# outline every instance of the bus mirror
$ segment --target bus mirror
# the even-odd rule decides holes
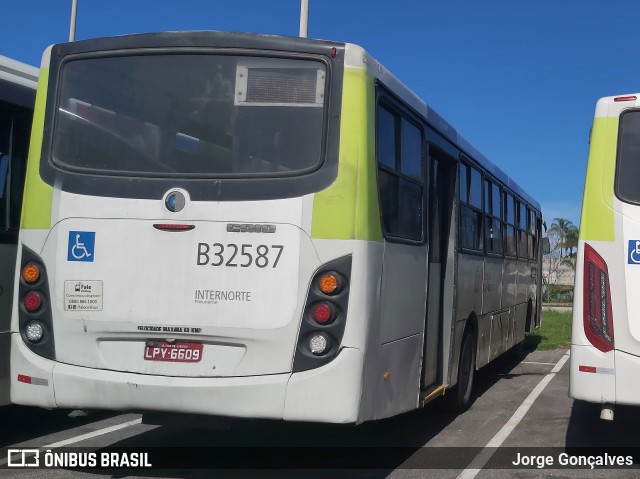
[[[548,237],[544,237],[543,239],[542,237],[542,242],[543,254],[546,255],[550,253],[550,242]]]

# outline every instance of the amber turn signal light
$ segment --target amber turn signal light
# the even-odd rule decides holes
[[[24,266],[22,270],[22,277],[24,281],[28,284],[32,284],[38,281],[41,275],[40,270],[37,265],[31,263]]]
[[[341,276],[341,275],[335,272],[328,272],[321,275],[318,281],[318,286],[321,292],[327,295],[333,295],[337,294],[341,292],[344,286],[344,281]]]

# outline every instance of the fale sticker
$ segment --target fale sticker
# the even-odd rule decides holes
[[[68,254],[67,260],[70,261],[93,262],[94,260],[95,232],[73,231],[69,231]]]
[[[64,309],[67,311],[101,311],[103,307],[103,281],[70,281],[68,280],[64,282]]]

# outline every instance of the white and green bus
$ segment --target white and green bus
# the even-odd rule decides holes
[[[34,67],[0,55],[0,406],[9,404],[10,378],[9,363],[11,334],[11,317],[19,227],[27,157],[37,82],[38,69]]]
[[[15,403],[45,407],[181,412],[219,416],[348,423],[379,419],[412,410],[443,394],[459,412],[470,406],[475,371],[523,340],[540,322],[541,218],[539,204],[373,58],[357,45],[297,38],[214,32],[174,32],[113,37],[55,45],[45,52],[41,68],[27,176],[12,327],[11,396]]]
[[[640,191],[638,184],[640,165],[638,158],[640,147],[640,105],[638,94],[602,98],[597,102],[592,130],[581,218],[576,270],[571,348],[570,397],[602,405],[601,418],[613,420],[614,404],[640,405],[640,393],[635,384],[640,365],[640,329],[635,318],[640,314],[640,303],[634,277],[640,279]]]

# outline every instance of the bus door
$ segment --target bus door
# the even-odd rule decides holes
[[[424,233],[424,173],[422,149],[422,133],[419,126],[390,105],[379,105],[378,110],[377,141],[379,196],[385,235],[381,290],[381,311],[380,340],[382,345],[390,345],[383,350],[395,361],[399,361],[402,355],[394,353],[396,346],[405,351],[404,345],[391,343],[411,337],[417,343],[422,340],[418,337],[422,331],[426,302],[427,250]],[[410,353],[419,358],[419,345]]]
[[[421,384],[422,390],[437,382],[442,382],[443,378],[438,376],[438,372],[442,372],[442,339],[444,315],[445,293],[453,288],[446,284],[446,279],[450,277],[446,272],[454,265],[448,265],[447,261],[451,234],[451,227],[454,204],[456,169],[456,164],[454,160],[430,145],[430,168],[428,213],[429,229],[428,285],[427,308]]]

